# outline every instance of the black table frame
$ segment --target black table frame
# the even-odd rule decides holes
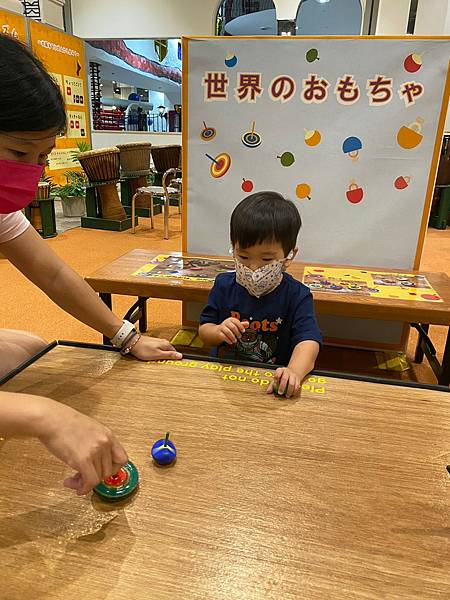
[[[311,376],[326,377],[386,385],[390,385],[408,388],[425,389],[435,391],[440,391],[446,393],[450,393],[450,388],[446,386],[409,381],[393,380],[371,376],[365,376],[348,373],[343,373],[321,370],[313,370],[310,374]],[[0,379],[0,386],[11,380],[53,349],[58,346],[101,350],[118,353],[120,350],[109,345],[58,340],[49,344],[35,355],[11,371]],[[224,360],[217,358],[191,354],[185,354],[182,359],[191,360],[195,360],[205,362],[233,364],[267,370],[276,370],[277,365],[263,363],[234,360]],[[128,357],[122,360],[137,360],[132,358]]]

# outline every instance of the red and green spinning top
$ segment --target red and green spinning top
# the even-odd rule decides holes
[[[129,460],[116,474],[106,479],[93,489],[95,492],[104,499],[110,501],[116,501],[124,499],[130,496],[137,488],[139,481],[138,471],[134,464]]]

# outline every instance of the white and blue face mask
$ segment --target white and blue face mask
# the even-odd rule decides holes
[[[279,260],[274,260],[254,270],[243,264],[235,258],[236,274],[236,281],[241,285],[253,296],[259,298],[271,292],[281,283],[286,266],[287,261],[291,260],[294,255],[292,250],[286,258]]]

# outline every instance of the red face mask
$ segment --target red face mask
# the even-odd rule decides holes
[[[44,166],[13,161],[4,160],[0,160],[0,214],[6,214],[15,212],[21,210],[26,206],[35,198],[40,178],[43,172]]]

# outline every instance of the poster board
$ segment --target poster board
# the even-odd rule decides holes
[[[189,38],[184,40],[185,77],[185,158],[187,170],[186,203],[186,251],[223,255],[228,249],[228,224],[231,210],[249,191],[276,190],[296,201],[304,222],[300,238],[301,260],[310,262],[352,264],[410,269],[418,266],[421,226],[428,213],[448,100],[447,80],[450,38],[300,38],[296,37],[254,38]]]
[[[26,21],[24,17],[15,13],[2,9],[0,9],[0,31],[1,33],[10,35],[14,38],[24,43],[27,43],[27,34]]]
[[[304,223],[298,240],[300,261],[324,264],[364,265],[370,267],[413,269],[419,267],[437,167],[449,95],[449,75],[450,37],[291,37],[271,38],[183,38],[183,124],[184,214],[184,251],[209,254],[226,254],[229,246],[229,219],[234,206],[249,193],[265,190],[276,190],[296,202]],[[382,328],[372,332],[370,346],[383,345]],[[365,340],[364,325],[360,323],[353,331],[354,339]],[[396,338],[400,345],[403,329],[399,323]],[[389,324],[391,345],[394,324]]]
[[[61,89],[65,101],[67,118],[67,130],[65,135],[57,138],[55,150],[50,154],[48,173],[56,183],[65,183],[64,172],[68,170],[82,170],[73,160],[73,152],[77,147],[79,140],[91,144],[91,139],[88,108],[89,104],[84,47],[84,42],[80,39],[43,24],[30,20],[30,37],[32,50],[42,61]]]

